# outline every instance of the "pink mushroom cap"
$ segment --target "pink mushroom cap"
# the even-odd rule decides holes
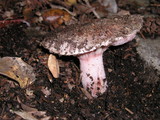
[[[107,83],[106,76],[103,63],[103,52],[110,46],[116,46],[121,45],[130,41],[133,40],[136,35],[137,32],[141,29],[143,22],[143,17],[139,15],[125,15],[123,16],[115,15],[113,16],[109,16],[108,18],[100,19],[96,19],[88,23],[70,25],[63,29],[58,29],[53,33],[43,39],[45,40],[42,41],[42,45],[52,53],[55,53],[61,55],[69,56],[73,55],[78,57],[80,61],[80,67],[81,73],[80,75],[83,87],[90,92],[93,97],[97,97],[99,94],[103,94],[106,91],[107,87]]]

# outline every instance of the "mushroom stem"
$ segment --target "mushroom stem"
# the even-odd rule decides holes
[[[85,89],[90,91],[92,96],[95,97],[97,97],[98,94],[102,94],[106,91],[107,87],[106,75],[105,72],[103,62],[103,52],[108,48],[104,47],[106,48],[100,48],[95,51],[81,55],[78,57],[80,61],[80,67],[81,73],[80,77],[81,75],[82,84]]]

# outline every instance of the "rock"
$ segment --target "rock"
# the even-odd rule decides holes
[[[137,42],[139,42],[139,44],[137,48],[137,51],[139,55],[140,55],[142,59],[144,59],[145,62],[146,60],[147,65],[150,66],[154,67],[157,71],[158,69],[158,74],[160,74],[160,45],[159,47],[160,43],[160,37],[156,39],[145,39],[147,40],[140,38],[141,39]]]

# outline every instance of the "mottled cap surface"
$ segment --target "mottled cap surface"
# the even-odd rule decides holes
[[[62,55],[77,55],[82,54],[93,51],[103,46],[108,46],[114,45],[123,38],[125,38],[129,35],[134,33],[135,35],[141,28],[143,23],[143,19],[142,16],[138,15],[130,15],[120,16],[117,15],[102,19],[96,19],[88,23],[82,24],[76,24],[68,26],[64,29],[58,30],[52,33],[48,36],[44,38],[42,42],[42,46],[49,50],[52,53],[56,53]]]

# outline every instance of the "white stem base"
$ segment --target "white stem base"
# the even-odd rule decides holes
[[[97,50],[90,53],[85,54],[78,57],[80,61],[80,63],[81,75],[80,75],[82,80],[82,84],[85,89],[90,91],[92,96],[95,97],[97,97],[98,94],[102,94],[106,91],[107,87],[106,75],[105,74],[103,62],[103,56],[102,58],[103,52],[107,49],[105,48],[101,48],[97,49]]]

